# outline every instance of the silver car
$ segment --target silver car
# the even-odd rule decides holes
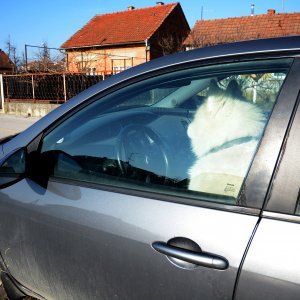
[[[300,299],[300,225],[299,182],[300,120],[299,99],[300,77],[300,36],[242,42],[194,50],[169,56],[129,69],[90,88],[58,108],[20,134],[0,146],[0,255],[1,279],[10,298],[17,299],[30,295],[40,299],[290,299]]]

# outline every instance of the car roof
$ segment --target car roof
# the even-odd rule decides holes
[[[102,91],[115,85],[141,75],[182,64],[198,61],[212,60],[222,58],[227,58],[239,56],[248,56],[261,54],[267,57],[272,55],[289,54],[300,54],[300,36],[289,36],[285,37],[244,41],[201,48],[182,52],[166,56],[144,63],[115,75],[91,87],[77,95],[47,115],[10,141],[3,145],[3,154],[0,153],[0,158],[4,155],[16,148],[25,146],[42,131],[58,118],[76,106]]]

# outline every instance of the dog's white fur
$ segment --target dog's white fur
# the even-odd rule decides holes
[[[235,139],[246,137],[255,137],[259,138],[263,132],[265,122],[265,118],[262,111],[256,106],[251,103],[234,98],[224,92],[209,96],[196,112],[193,120],[188,128],[188,135],[191,140],[192,149],[197,158],[195,164],[190,168],[189,173],[190,178],[189,189],[199,191],[235,196],[237,196],[244,178],[255,153],[259,139],[252,140],[210,153],[211,150]],[[223,182],[218,186],[219,182],[208,182],[219,180]],[[231,192],[227,193],[228,187]]]

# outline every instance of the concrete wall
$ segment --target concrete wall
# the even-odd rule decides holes
[[[5,113],[25,116],[42,117],[44,116],[54,109],[60,105],[58,104],[38,103],[23,103],[9,102],[5,102]]]

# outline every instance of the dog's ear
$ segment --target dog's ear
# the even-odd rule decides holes
[[[218,85],[216,81],[217,80],[212,79],[210,82],[209,88],[208,95],[217,95],[221,93],[219,92],[223,92],[222,91]]]
[[[237,81],[233,79],[229,83],[226,90],[226,95],[230,97],[235,98],[242,100],[244,99],[243,94],[240,87],[237,82]]]

